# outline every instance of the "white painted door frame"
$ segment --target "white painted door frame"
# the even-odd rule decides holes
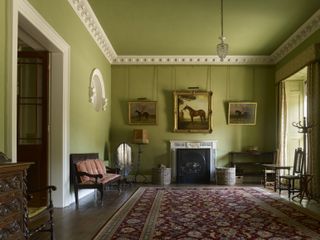
[[[6,151],[11,158],[13,162],[17,162],[17,142],[16,138],[17,130],[17,54],[18,26],[33,37],[51,53],[50,89],[49,120],[50,124],[49,131],[49,184],[57,185],[57,190],[53,195],[53,199],[55,207],[64,207],[68,205],[72,202],[72,197],[70,193],[69,174],[69,113],[70,93],[69,89],[70,75],[70,47],[64,40],[46,21],[33,7],[27,0],[8,0],[7,36],[7,72],[6,95],[6,122],[5,127]]]

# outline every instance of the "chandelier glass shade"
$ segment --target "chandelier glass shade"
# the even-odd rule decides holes
[[[223,0],[221,0],[221,36],[219,38],[221,42],[218,44],[217,45],[217,54],[219,57],[221,62],[222,61],[223,61],[226,56],[227,56],[229,47],[227,43],[225,43],[226,38],[224,37],[223,30]]]
[[[221,41],[218,45],[217,43],[217,53],[220,59],[220,61],[223,61],[226,56],[227,56],[228,52],[228,48],[229,48],[228,44],[224,42],[225,39],[226,38],[221,36],[221,37],[218,38],[222,40]]]

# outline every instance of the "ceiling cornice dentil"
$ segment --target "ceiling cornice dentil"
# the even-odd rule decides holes
[[[263,56],[259,55],[255,56],[239,56],[241,55],[233,56],[227,56],[222,63],[217,55],[207,56],[131,56],[117,55],[117,54],[100,24],[91,7],[87,0],[68,0],[73,9],[79,17],[109,62],[113,65],[194,65],[257,65],[271,65],[277,63],[300,44],[315,32],[320,29],[320,9],[311,17],[294,33],[269,56]]]

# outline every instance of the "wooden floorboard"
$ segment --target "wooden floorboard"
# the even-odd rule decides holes
[[[74,203],[69,206],[64,208],[55,208],[54,213],[54,218],[55,240],[90,240],[99,230],[104,224],[127,200],[136,190],[139,187],[134,185],[125,188],[120,192],[117,190],[109,190],[105,191],[102,205],[97,199],[97,193],[93,193],[79,200],[79,207],[77,210]],[[33,237],[32,240],[45,240],[50,239],[48,233],[40,233]]]
[[[103,204],[98,204],[96,193],[91,194],[84,198],[80,199],[79,204],[79,209],[76,209],[75,204],[71,204],[70,206],[63,208],[56,208],[54,214],[55,232],[56,240],[91,240],[92,238],[104,224],[127,200],[138,188],[138,185],[133,185],[125,188],[119,193],[117,190],[110,190],[106,191],[103,200]],[[314,201],[308,202],[304,200],[302,206],[310,209],[320,214],[320,205]],[[50,239],[47,233],[40,233],[42,234],[31,239],[45,240]],[[281,196],[285,199],[288,199],[287,194],[284,190]],[[273,190],[266,190],[271,192]],[[299,202],[295,202],[299,205]]]

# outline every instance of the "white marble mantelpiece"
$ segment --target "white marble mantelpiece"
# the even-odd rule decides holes
[[[215,182],[215,175],[216,169],[215,171],[216,163],[216,145],[217,141],[213,140],[204,140],[200,141],[196,140],[170,140],[171,162],[170,160],[171,173],[172,181],[176,183],[177,168],[176,170],[177,165],[176,152],[177,149],[195,149],[199,148],[204,149],[210,149],[210,180],[211,182]]]

